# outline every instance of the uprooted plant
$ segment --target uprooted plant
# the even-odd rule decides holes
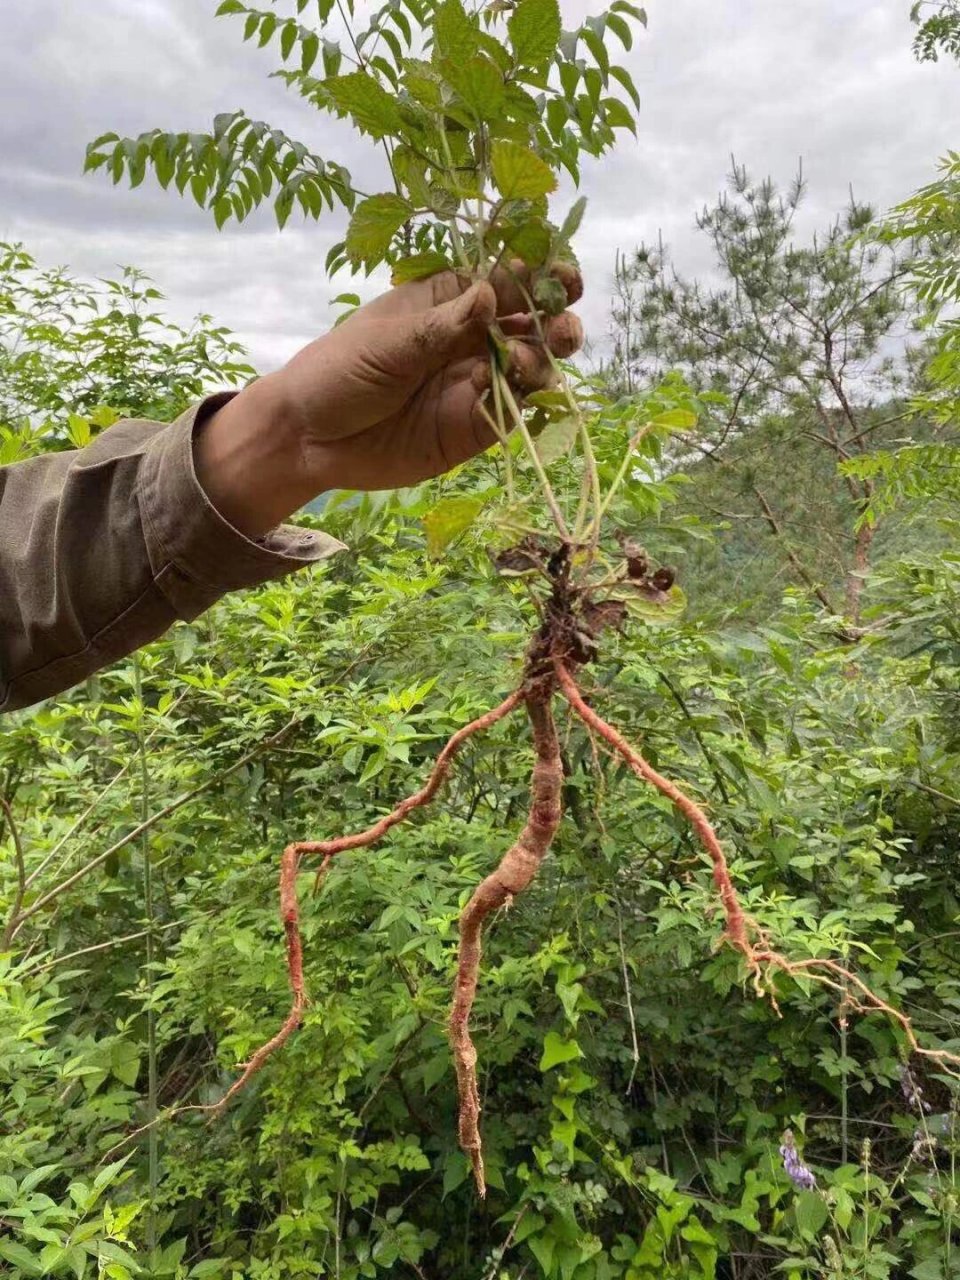
[[[107,165],[117,181],[126,169],[135,185],[150,165],[163,186],[173,181],[223,221],[243,217],[273,192],[281,226],[296,200],[310,217],[339,202],[353,213],[345,239],[327,258],[332,273],[347,263],[369,271],[386,260],[397,284],[452,270],[469,282],[508,272],[532,318],[533,331],[522,340],[537,344],[553,364],[554,386],[523,401],[515,393],[508,334],[496,324],[489,331],[489,375],[483,409],[501,447],[502,483],[495,493],[448,499],[427,516],[428,545],[437,552],[480,516],[499,545],[494,562],[503,576],[524,577],[539,617],[519,685],[497,707],[453,734],[424,786],[363,833],[289,844],[281,860],[280,895],[293,1004],[281,1030],[255,1053],[214,1111],[223,1109],[300,1025],[306,1004],[296,879],[305,858],[319,859],[319,877],[343,850],[369,847],[438,793],[463,742],[523,707],[529,721],[535,754],[527,818],[517,839],[467,902],[460,919],[460,950],[449,1030],[460,1096],[459,1137],[484,1193],[475,1048],[469,1032],[485,923],[528,886],[548,852],[560,821],[563,772],[553,711],[558,697],[637,776],[665,796],[690,825],[710,861],[725,917],[724,940],[739,952],[757,991],[772,995],[775,972],[818,981],[841,994],[845,1008],[879,1009],[897,1022],[910,1049],[949,1066],[960,1059],[920,1046],[907,1018],[871,992],[853,972],[826,958],[791,960],[774,949],[740,904],[722,847],[704,810],[658,772],[591,706],[581,687],[581,670],[597,657],[604,629],[624,627],[632,613],[667,620],[684,604],[670,568],[652,565],[644,548],[612,526],[611,505],[636,482],[635,471],[674,432],[694,425],[681,393],[612,406],[587,383],[577,384],[550,354],[545,331],[568,304],[575,267],[571,245],[586,209],[580,198],[561,221],[550,220],[548,205],[561,167],[578,181],[580,154],[600,155],[613,145],[615,127],[633,128],[633,111],[614,85],[636,106],[636,92],[626,70],[612,62],[606,43],[614,35],[629,49],[632,24],[646,21],[641,8],[622,0],[573,31],[563,31],[558,0],[495,0],[468,8],[459,0],[390,0],[362,32],[352,31],[353,5],[336,5],[349,37],[349,53],[323,38],[323,77],[311,74],[321,49],[321,34],[299,22],[308,0],[297,0],[295,18],[225,0],[218,12],[245,16],[245,38],[277,39],[286,63],[298,49],[301,67],[279,74],[315,106],[350,118],[358,129],[384,146],[395,190],[359,199],[346,170],[242,113],[217,117],[213,135],[149,133],[127,141],[110,134],[91,145],[88,167]],[[597,458],[596,440],[619,426],[618,456]],[[333,0],[319,0],[320,28],[325,31]],[[563,490],[547,471],[563,457]],[[345,56],[355,65],[340,75]]]

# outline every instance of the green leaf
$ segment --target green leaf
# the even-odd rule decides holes
[[[0,1240],[0,1256],[13,1265],[30,1276],[39,1275],[41,1270],[39,1260],[23,1245],[11,1240]]]
[[[561,315],[567,306],[568,300],[565,286],[554,276],[542,276],[534,285],[533,296],[537,306],[549,316]]]
[[[558,181],[547,163],[531,150],[515,142],[502,140],[494,143],[491,150],[491,165],[494,181],[500,194],[506,199],[535,199],[547,195],[555,190]]]
[[[320,44],[319,35],[311,32],[304,37],[301,46],[301,70],[304,75],[309,73],[318,55]],[[326,87],[329,88],[329,80]]]
[[[655,425],[677,431],[686,431],[695,428],[698,422],[697,414],[689,410],[677,408],[667,410],[655,416],[652,420]]]
[[[479,48],[479,28],[468,16],[460,0],[445,0],[436,13],[434,25],[435,50],[440,57],[462,62],[476,54]]]
[[[392,284],[398,285],[406,282],[430,277],[440,272],[453,269],[452,265],[444,255],[437,251],[429,251],[401,259],[394,264],[392,272]]]
[[[629,95],[635,107],[639,110],[640,106],[640,97],[633,80],[626,68],[619,65],[613,65],[610,69],[610,75],[619,82]]]
[[[445,61],[442,65],[444,79],[453,88],[467,108],[480,120],[496,119],[502,111],[505,98],[504,80],[500,71],[490,59],[482,55],[477,55],[463,62]]]
[[[908,1275],[915,1280],[944,1280],[945,1275],[942,1260],[936,1255],[923,1261],[909,1271]]]
[[[422,518],[427,538],[427,554],[436,558],[457,537],[472,525],[485,504],[485,499],[465,496],[459,496],[442,500]]]
[[[827,1221],[829,1215],[827,1206],[822,1196],[815,1191],[805,1190],[799,1193],[795,1202],[794,1210],[798,1229],[802,1235],[812,1238],[816,1237]]]
[[[323,92],[339,113],[348,114],[360,130],[379,140],[388,135],[403,133],[403,123],[397,100],[383,88],[377,80],[365,71],[356,71],[343,76],[333,77],[323,82]]]
[[[636,134],[636,123],[633,115],[629,108],[618,98],[609,97],[604,99],[601,104],[603,108],[606,122],[612,128],[619,127],[629,129],[632,133]]]
[[[560,41],[561,31],[561,16],[558,0],[520,0],[508,22],[508,31],[515,62],[518,66],[529,67],[537,71],[544,71],[549,65]]]
[[[354,265],[364,265],[369,269],[382,261],[395,234],[414,212],[412,205],[402,197],[392,192],[367,198],[359,204],[353,214],[347,232],[345,244],[348,257]]]
[[[555,1032],[549,1031],[545,1037],[543,1050],[539,1065],[540,1072],[545,1072],[556,1066],[582,1057],[582,1052],[577,1042],[564,1039]]]
[[[543,265],[550,254],[553,243],[553,237],[549,227],[541,220],[525,222],[517,228],[505,229],[504,241],[516,256],[522,259],[528,266],[536,268]]]
[[[91,429],[89,420],[71,412],[67,418],[67,432],[70,440],[74,447],[78,449],[84,448],[91,440]]]
[[[535,447],[544,465],[549,465],[569,452],[576,440],[579,426],[576,418],[571,415],[551,422],[546,426],[537,438]]]
[[[557,237],[557,244],[565,246],[569,244],[581,226],[587,205],[587,197],[580,197],[574,202],[564,220]]]

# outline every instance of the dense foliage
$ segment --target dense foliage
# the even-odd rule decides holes
[[[4,923],[0,976],[0,1265],[12,1276],[435,1277],[469,1280],[652,1280],[656,1277],[948,1277],[958,1275],[957,1093],[951,1076],[909,1056],[897,1023],[857,1012],[855,992],[781,977],[772,998],[759,998],[721,933],[709,867],[677,814],[571,723],[561,721],[566,811],[557,844],[534,884],[489,930],[478,1009],[489,1196],[478,1201],[455,1136],[456,1096],[445,1029],[460,907],[525,809],[530,746],[518,723],[466,746],[440,807],[395,830],[380,848],[340,856],[303,912],[311,1006],[301,1031],[215,1124],[180,1106],[216,1101],[289,1002],[275,895],[277,853],[292,835],[336,834],[373,820],[422,777],[443,738],[515,685],[534,613],[525,585],[495,575],[483,531],[435,513],[480,509],[503,482],[502,460],[492,456],[422,489],[330,503],[322,519],[351,549],[317,571],[235,597],[74,693],[8,718],[0,747]],[[737,583],[722,569],[700,587],[699,616],[726,614],[724,624],[635,617],[583,677],[591,700],[709,808],[728,846],[747,910],[794,955],[838,955],[882,997],[909,1012],[924,1043],[958,1048],[957,845],[960,667],[956,526],[944,525],[945,552],[914,545],[873,566],[868,601],[883,626],[844,627],[803,580],[749,620],[737,616]],[[46,422],[101,424],[124,410],[172,413],[225,363],[224,379],[245,377],[242,352],[210,322],[171,337],[149,283],[134,276],[107,289],[106,325],[65,304],[48,324],[0,332],[0,367],[16,371],[7,437],[31,449],[63,444]],[[599,477],[615,475],[629,439],[638,451],[607,518],[658,552],[670,544],[683,576],[696,526],[674,517],[685,458],[671,443],[676,427],[730,412],[737,399],[687,361],[697,396],[673,375],[659,388],[584,384]],[[566,118],[534,141],[562,163],[565,129],[605,147],[605,120],[586,64],[584,108],[571,88]],[[309,31],[243,6],[248,34],[304,53],[297,88],[321,50]],[[29,290],[48,287],[20,248],[6,255],[6,313],[27,316]],[[756,429],[766,450],[794,406],[772,398],[736,427],[745,448]],[[578,461],[559,448],[550,476],[561,502],[580,492]],[[384,7],[375,43],[396,53],[409,3]],[[192,187],[220,215],[245,212],[245,195]],[[398,223],[377,251],[401,260],[407,249]],[[559,243],[547,219],[526,252]],[[338,77],[340,53],[324,45],[326,77]],[[576,34],[603,67],[591,26]],[[793,552],[811,565],[817,549],[798,537]],[[529,482],[534,462],[515,458],[519,483]],[[152,139],[144,163],[170,163]],[[135,361],[117,344],[144,341]]]

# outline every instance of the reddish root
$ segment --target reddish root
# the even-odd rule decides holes
[[[765,936],[747,919],[733,884],[726,858],[715,831],[702,809],[673,783],[659,773],[611,726],[586,703],[575,680],[562,660],[555,656],[553,661],[559,687],[571,706],[587,727],[604,739],[624,760],[635,774],[665,795],[689,822],[713,865],[713,878],[721,900],[726,921],[724,936],[745,958],[759,994],[768,991],[776,1009],[776,1002],[763,981],[764,971],[776,970],[793,977],[805,976],[843,995],[846,1007],[861,1012],[881,1012],[899,1025],[913,1052],[934,1061],[949,1070],[960,1068],[960,1056],[944,1050],[925,1049],[919,1044],[910,1018],[879,997],[855,973],[827,957],[793,961],[769,948]]]
[[[427,804],[431,801],[447,777],[453,758],[466,740],[508,716],[526,698],[522,690],[515,690],[499,705],[454,733],[440,752],[426,784],[365,831],[326,841],[303,841],[289,845],[282,855],[280,874],[280,906],[285,935],[287,965],[292,998],[291,1008],[282,1026],[272,1038],[259,1048],[244,1066],[240,1076],[217,1103],[200,1109],[219,1115],[261,1070],[269,1058],[284,1045],[301,1024],[308,1001],[304,984],[302,942],[299,927],[299,902],[296,882],[301,860],[305,855],[320,855],[322,859],[314,889],[319,888],[334,856],[342,851],[373,845],[414,810]]]
[[[731,878],[725,855],[713,827],[701,808],[672,782],[660,774],[612,727],[587,704],[570,672],[559,658],[555,658],[554,663],[559,685],[568,702],[586,725],[610,745],[641,779],[651,784],[677,808],[689,822],[712,862],[714,881],[721,899],[726,919],[726,936],[750,961],[754,960],[753,947],[749,937],[747,921]]]
[[[529,885],[549,849],[560,821],[563,774],[559,743],[550,704],[552,693],[537,687],[527,695],[526,704],[532,728],[536,756],[531,783],[531,800],[526,822],[515,844],[505,853],[498,867],[479,884],[461,914],[459,959],[449,1030],[459,1092],[459,1144],[471,1162],[479,1195],[485,1196],[485,1181],[479,1125],[480,1105],[476,1068],[477,1052],[470,1034],[469,1020],[477,989],[483,926],[489,915],[510,902]]]

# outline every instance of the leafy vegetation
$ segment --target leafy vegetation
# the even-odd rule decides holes
[[[616,381],[566,371],[556,390],[513,412],[499,333],[492,333],[490,410],[505,446],[431,486],[328,503],[323,523],[353,550],[315,573],[234,598],[73,694],[9,718],[0,749],[6,918],[0,989],[0,1257],[12,1276],[458,1276],[468,1280],[649,1280],[655,1277],[950,1277],[957,1272],[957,1093],[945,1053],[957,1051],[958,556],[921,546],[883,565],[853,564],[884,624],[871,628],[858,590],[838,609],[800,581],[758,619],[736,618],[736,587],[721,569],[707,588],[724,627],[683,618],[674,572],[647,553],[704,531],[674,516],[693,448],[732,416],[737,444],[775,447],[820,405],[810,379],[835,389],[828,343],[838,311],[867,363],[899,313],[881,246],[837,232],[809,252],[789,249],[774,192],[760,189],[760,254],[737,204],[716,211],[732,269],[746,271],[738,236],[761,265],[742,290],[719,300],[654,280],[647,312],[676,345],[654,384],[627,344]],[[387,146],[398,189],[361,196],[342,171],[254,126],[238,133],[261,197],[224,132],[175,151],[172,178],[223,221],[275,191],[313,216],[314,190],[353,209],[334,267],[389,261],[400,280],[452,264],[474,276],[510,261],[549,325],[584,207],[551,221],[546,203],[558,169],[609,146],[626,73],[609,61],[608,37],[628,45],[637,9],[622,2],[568,34],[541,0],[485,5],[481,21],[454,2],[387,4],[346,54],[303,20],[226,1],[220,10],[263,44],[277,41],[292,87]],[[114,318],[90,331],[79,309],[0,341],[0,360],[22,372],[8,434],[33,449],[61,443],[36,423],[156,407],[172,342],[189,341],[199,357],[162,409],[193,393],[225,356],[227,378],[247,376],[240,351],[208,322],[174,337],[152,305],[141,360],[116,352],[150,284],[128,276]],[[472,1020],[480,1065],[459,1096],[482,1101],[486,1199],[469,1182],[475,1146],[457,1147],[457,1092],[446,1029],[464,907],[529,809],[530,743],[511,717],[464,736],[512,688],[528,706],[541,765],[525,848],[543,862],[524,893],[490,903]],[[316,897],[302,911],[303,975],[284,966],[274,896],[276,853],[297,833],[324,832]],[[740,387],[723,373],[762,325],[744,306],[770,307],[772,279],[814,319],[804,347],[777,309],[778,376]],[[462,746],[438,803],[370,851],[333,833],[384,828],[412,776],[423,782],[450,734]],[[162,182],[179,134],[94,144],[90,161],[137,182],[151,165]],[[680,333],[701,306],[720,307],[731,338],[720,352],[681,348]],[[856,384],[828,420],[828,427],[872,429],[890,394],[866,405]],[[299,1033],[269,1058],[255,1056],[281,1023],[293,975]],[[16,300],[38,286],[31,261],[11,248],[5,290]],[[847,522],[855,543],[872,512],[864,473]],[[731,852],[730,881],[712,864],[708,812]],[[798,537],[791,551],[810,574],[816,547]],[[289,896],[303,847],[292,845],[284,885]],[[548,729],[554,679],[566,696]],[[259,1067],[234,1091],[238,1062]],[[608,725],[646,746],[640,758]]]

